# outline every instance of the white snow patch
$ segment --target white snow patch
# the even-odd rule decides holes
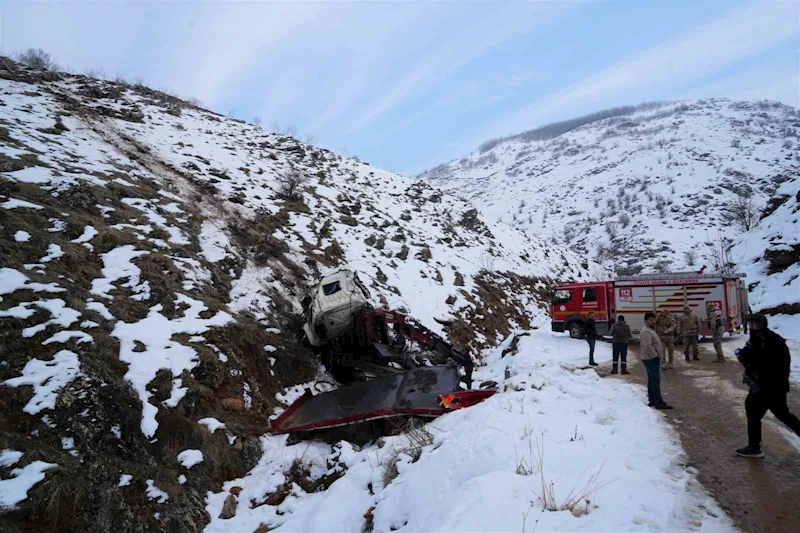
[[[214,224],[207,220],[202,223],[199,241],[202,250],[201,254],[210,262],[218,262],[232,255],[227,250],[231,246],[228,237]]]
[[[111,314],[103,303],[91,301],[86,303],[86,309],[95,311],[101,315],[104,319],[109,320],[115,320],[115,317]]]
[[[137,187],[137,185],[130,182],[121,178],[117,178],[111,181],[127,187]]]
[[[29,304],[45,309],[51,313],[52,318],[45,322],[22,330],[22,337],[29,338],[44,330],[51,325],[58,325],[66,328],[78,320],[82,313],[66,306],[65,301],[61,299],[38,300]]]
[[[86,225],[83,234],[79,237],[69,242],[75,243],[82,244],[91,251],[93,250],[93,246],[89,242],[99,233],[92,225]]]
[[[221,429],[226,427],[224,423],[221,422],[215,418],[207,417],[202,419],[198,420],[198,424],[206,426],[211,433],[214,433],[216,430]]]
[[[17,290],[22,289],[31,290],[35,292],[48,292],[52,293],[59,292],[63,292],[67,289],[60,288],[56,283],[40,284],[42,283],[32,283],[26,275],[12,268],[4,267],[0,269],[0,295],[13,293]]]
[[[121,279],[128,279],[128,282],[121,287],[130,287],[136,293],[141,294],[145,291],[149,291],[147,284],[139,285],[141,270],[131,260],[142,255],[148,254],[149,252],[135,249],[132,245],[124,245],[101,255],[105,266],[101,271],[104,277],[92,280],[92,293],[109,299],[113,298],[107,293],[115,288],[113,283]]]
[[[68,226],[65,222],[59,219],[53,218],[48,219],[52,223],[52,227],[47,229],[47,231],[52,233],[59,232],[63,231]]]
[[[158,503],[163,503],[169,499],[169,495],[165,492],[155,486],[155,482],[149,479],[145,481],[147,486],[146,494],[149,500],[157,500]]]
[[[52,360],[44,361],[37,359],[30,360],[23,369],[20,377],[9,379],[2,383],[7,386],[14,387],[26,385],[32,385],[34,389],[34,395],[23,409],[25,413],[36,414],[45,409],[54,409],[59,390],[74,379],[79,373],[80,367],[77,355],[69,350],[62,350],[55,354]]]
[[[61,437],[62,447],[63,450],[68,450],[71,456],[77,457],[79,453],[75,449],[75,443],[73,437]]]
[[[7,467],[12,466],[18,462],[24,454],[23,452],[7,449],[3,449],[5,450],[0,451],[0,467]]]
[[[93,343],[94,341],[92,336],[82,331],[60,331],[49,338],[42,343],[45,346],[54,342],[65,343],[71,339],[76,338],[78,343]]]
[[[178,477],[178,481],[180,485],[182,485],[186,483],[187,479],[185,475],[183,474],[182,474]]]
[[[60,246],[57,244],[49,244],[47,251],[47,255],[39,259],[40,263],[46,263],[58,258],[63,257],[64,253]]]
[[[33,166],[31,167],[27,167],[12,173],[5,173],[4,176],[20,182],[40,184],[45,184],[49,182],[53,179],[52,173],[48,168],[40,166]]]
[[[14,238],[16,242],[26,242],[30,239],[30,235],[28,232],[21,230],[19,230],[15,233]]]
[[[43,209],[44,207],[33,203],[18,199],[10,198],[10,199],[0,204],[0,208],[9,209],[22,208]]]
[[[152,203],[148,200],[140,198],[123,198],[121,202],[136,208],[143,212],[146,218],[152,223],[169,233],[169,241],[174,244],[185,245],[189,245],[190,241],[184,235],[179,228],[169,225],[166,218],[158,213]]]
[[[161,368],[170,370],[173,376],[173,391],[181,386],[178,376],[184,371],[190,370],[198,364],[198,358],[195,349],[171,340],[173,335],[181,333],[194,334],[204,333],[211,327],[225,325],[233,320],[229,314],[221,311],[208,319],[199,318],[199,314],[207,308],[204,303],[180,294],[176,294],[176,303],[189,305],[182,317],[170,320],[161,314],[162,305],[153,306],[145,319],[135,323],[117,322],[112,335],[120,340],[120,359],[130,366],[124,378],[130,381],[142,401],[143,407],[141,429],[148,438],[154,435],[158,425],[155,418],[158,409],[149,402],[150,393],[147,389],[147,385]],[[133,352],[138,340],[147,347],[141,352]]]
[[[177,459],[185,468],[189,469],[195,465],[203,462],[203,454],[200,450],[194,449],[190,449],[182,451],[178,454]]]
[[[269,353],[273,353],[277,351],[277,348],[271,345],[265,345],[264,348],[265,351]]]
[[[0,508],[12,508],[17,504],[27,498],[27,494],[30,489],[45,478],[45,472],[58,467],[58,465],[41,461],[35,461],[21,468],[17,468],[11,471],[11,478],[0,480]]]
[[[119,480],[118,487],[122,487],[129,486],[133,478],[133,476],[128,474],[122,474]]]

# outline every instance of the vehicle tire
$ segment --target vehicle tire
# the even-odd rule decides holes
[[[571,338],[580,339],[584,337],[584,325],[577,321],[573,321],[568,325],[568,329]]]

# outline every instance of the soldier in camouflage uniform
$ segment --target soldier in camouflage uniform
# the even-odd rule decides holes
[[[669,309],[659,310],[658,317],[656,323],[656,332],[664,345],[665,351],[662,367],[664,370],[673,368],[674,356],[674,337],[676,332],[677,324]]]
[[[725,361],[722,349],[721,341],[724,330],[722,320],[718,318],[714,310],[714,307],[712,303],[707,303],[706,309],[707,311],[707,321],[709,326],[709,330],[712,335],[712,339],[717,358],[715,362],[721,363]]]
[[[682,338],[685,347],[684,352],[686,361],[690,361],[690,348],[693,353],[693,360],[699,360],[698,337],[701,327],[699,318],[691,309],[690,305],[684,305],[684,313],[678,319],[678,328],[679,334]]]

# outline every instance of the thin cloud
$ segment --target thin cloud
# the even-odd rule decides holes
[[[335,18],[335,7],[329,4],[295,3],[237,4],[204,4],[198,11],[193,26],[178,31],[173,38],[172,76],[168,85],[178,88],[179,92],[196,96],[207,102],[219,102],[256,69],[263,69],[268,59],[275,58],[282,45],[293,42],[301,32],[313,35],[317,34]]]
[[[611,97],[634,90],[687,81],[715,72],[740,60],[754,55],[788,39],[798,36],[798,5],[757,2],[734,11],[663,45],[653,48],[630,59],[611,66],[600,73],[521,109],[515,110],[493,124],[488,130],[494,134],[506,134],[530,128],[538,121],[553,116],[553,112],[579,103],[608,101]]]
[[[535,21],[532,11],[538,8],[528,5],[527,17],[514,16],[514,9],[495,10],[488,19],[480,19],[455,33],[455,37],[451,38],[429,52],[409,69],[402,73],[395,81],[390,90],[364,110],[349,126],[345,133],[352,133],[362,128],[397,105],[406,101],[441,82],[467,64],[481,57],[495,47],[515,36],[531,30],[531,21]]]

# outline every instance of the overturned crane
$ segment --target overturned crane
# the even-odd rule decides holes
[[[361,370],[370,373],[386,374],[434,364],[445,364],[450,360],[463,367],[466,386],[471,387],[473,364],[469,354],[461,352],[439,336],[399,312],[374,308],[369,301],[370,293],[354,271],[342,269],[324,277],[307,292],[301,303],[303,308],[305,321],[303,328],[307,342],[323,354],[324,361],[329,368]]]
[[[473,364],[470,356],[456,349],[444,339],[398,312],[374,308],[369,301],[370,293],[354,271],[339,270],[323,278],[308,291],[302,301],[305,322],[303,328],[308,343],[322,354],[325,364],[342,381],[353,381],[353,377],[365,379],[333,391],[315,396],[308,391],[270,424],[273,433],[289,433],[302,437],[324,431],[329,433],[336,429],[337,438],[359,438],[391,432],[409,417],[434,418],[450,410],[471,406],[494,394],[496,389],[471,390]],[[459,368],[464,368],[464,377],[460,373]]]

